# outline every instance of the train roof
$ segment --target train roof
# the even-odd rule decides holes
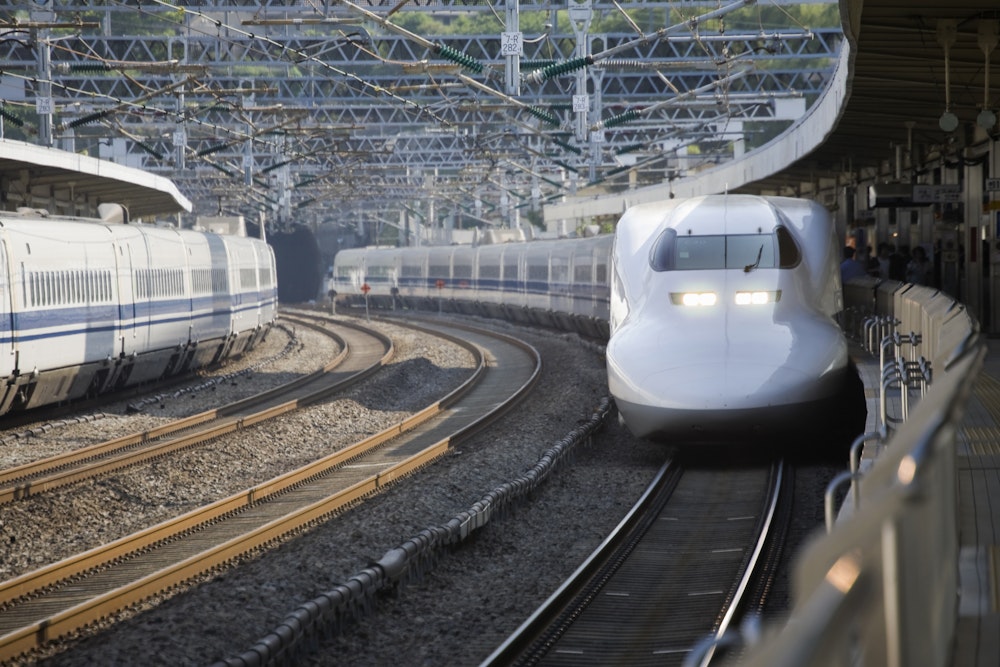
[[[0,182],[7,207],[53,208],[75,204],[77,214],[96,217],[98,204],[117,203],[126,207],[131,218],[135,219],[192,210],[192,203],[182,195],[172,181],[145,171],[82,155],[7,139],[0,139]]]

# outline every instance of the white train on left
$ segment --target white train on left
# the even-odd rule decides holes
[[[335,257],[332,286],[339,298],[388,307],[419,307],[489,315],[579,330],[609,339],[606,352],[610,392],[626,425],[637,436],[681,442],[719,441],[755,434],[770,436],[816,417],[839,399],[850,376],[847,343],[835,319],[843,304],[839,270],[840,249],[831,219],[823,206],[801,199],[739,195],[716,195],[643,204],[626,211],[613,236],[479,246],[344,250]]]
[[[261,339],[276,317],[277,293],[275,262],[271,248],[262,240],[249,237],[118,222],[53,216],[31,208],[14,212],[0,212],[0,376],[0,414],[91,395],[184,372],[244,352]]]

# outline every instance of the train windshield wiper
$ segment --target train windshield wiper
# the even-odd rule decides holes
[[[759,267],[761,261],[763,248],[763,243],[759,249],[756,261],[752,264],[747,265],[743,267],[744,272],[748,273],[753,270]]]

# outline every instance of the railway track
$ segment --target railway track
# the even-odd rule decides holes
[[[705,665],[713,652],[711,647],[694,656],[691,651],[710,634],[720,639],[741,608],[752,577],[768,576],[755,570],[771,533],[783,527],[773,519],[784,484],[783,464],[712,470],[683,469],[676,460],[670,460],[621,524],[559,590],[482,664],[492,666],[506,665]]]
[[[197,445],[314,403],[357,383],[375,372],[392,358],[392,341],[375,331],[339,323],[332,330],[307,319],[283,316],[285,320],[313,328],[337,340],[342,352],[321,368],[296,380],[220,408],[210,410],[148,430],[0,471],[0,503],[6,503],[69,485],[119,469],[147,462]]]
[[[506,337],[463,328],[460,336],[481,351],[482,362],[472,378],[445,398],[399,424],[307,466],[154,527],[0,584],[0,660],[18,657],[50,641],[182,583],[335,514],[415,470],[447,451],[453,440],[477,431],[527,393],[540,370],[540,360],[533,348]],[[445,325],[432,327],[436,335],[456,335],[455,330]]]

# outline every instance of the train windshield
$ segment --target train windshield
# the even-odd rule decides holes
[[[736,269],[748,271],[760,268],[789,268],[797,264],[800,256],[797,246],[788,231],[779,226],[773,234],[742,234],[738,235],[680,236],[672,229],[665,230],[655,242],[650,255],[650,264],[654,271],[719,269]]]

